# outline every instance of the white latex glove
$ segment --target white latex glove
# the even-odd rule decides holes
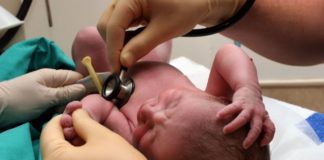
[[[89,116],[86,111],[79,109],[72,113],[73,125],[77,133],[85,142],[85,144],[81,146],[72,146],[69,142],[65,140],[60,122],[61,116],[57,116],[52,119],[46,126],[43,130],[41,136],[41,149],[44,160],[111,160],[146,160],[146,158],[123,138],[95,121],[91,118]]]
[[[62,105],[68,102],[82,98],[85,94],[85,87],[80,84],[73,84],[78,80],[82,78],[82,75],[76,72],[68,70],[42,69],[35,71],[13,79],[12,80],[0,82],[0,128],[8,127],[16,124],[32,120],[38,117],[45,111],[51,107]]]
[[[245,0],[113,0],[112,4],[106,9],[99,21],[97,27],[101,35],[107,44],[107,53],[112,65],[113,72],[118,72],[120,68],[120,63],[124,66],[129,67],[159,44],[175,37],[183,35],[193,29],[195,25],[199,24],[209,26],[217,24],[233,15],[240,7]],[[142,24],[146,25],[146,29],[132,39],[124,46],[124,42],[125,30],[132,26],[140,25],[138,24]]]

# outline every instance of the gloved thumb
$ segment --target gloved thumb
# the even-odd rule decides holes
[[[72,101],[77,100],[79,100],[86,95],[86,87],[81,84],[71,84],[73,85],[62,86],[64,87],[55,88],[53,91],[55,92],[56,98],[58,101],[57,105],[58,104],[65,104]]]
[[[78,100],[85,96],[86,94],[86,89],[83,85],[79,84],[76,84],[77,81],[83,77],[80,73],[74,71],[68,70],[44,70],[45,72],[44,81],[46,85],[46,86],[51,88],[53,88],[49,91],[53,93],[50,95],[54,95],[56,104],[64,104],[74,100]],[[50,72],[54,72],[55,73],[50,73]]]
[[[120,56],[120,61],[122,65],[126,67],[130,67],[138,61],[138,60],[146,55],[157,46],[162,43],[173,38],[174,37],[178,35],[181,35],[181,33],[172,33],[167,29],[172,28],[172,27],[166,24],[163,25],[151,22],[142,32],[141,32],[137,35],[129,40],[124,47]]]
[[[96,155],[102,154],[103,152],[105,159],[132,160],[147,160],[145,156],[138,151],[129,143],[123,138],[119,135],[95,121],[88,115],[86,111],[82,109],[77,109],[79,110],[74,111],[72,115],[73,123],[74,128],[76,132],[85,142],[84,148],[88,151],[91,149],[97,152]]]
[[[41,72],[40,74],[44,82],[42,83],[46,84],[47,87],[51,87],[54,88],[72,84],[76,83],[76,81],[77,81],[83,77],[80,73],[70,70],[66,70],[46,69],[41,69],[40,72]]]
[[[79,110],[74,111],[72,115],[73,123],[74,128],[79,136],[86,142],[92,142],[97,140],[97,139],[101,140],[103,139],[97,137],[106,137],[110,135],[111,133],[112,135],[116,134],[107,128],[103,126],[91,118],[86,111],[82,109],[77,109]]]
[[[50,120],[42,131],[40,139],[41,147],[41,149],[43,157],[52,157],[49,155],[57,155],[60,150],[64,150],[66,151],[67,149],[72,147],[72,146],[69,142],[64,139],[63,130],[60,123],[61,115],[58,115]]]

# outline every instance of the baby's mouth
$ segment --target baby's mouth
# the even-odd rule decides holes
[[[142,124],[137,127],[135,129],[133,133],[134,140],[135,144],[134,144],[136,148],[138,148],[141,142],[142,137],[148,132],[150,128],[146,125],[144,124]]]

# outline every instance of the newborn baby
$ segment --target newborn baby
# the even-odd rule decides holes
[[[217,53],[211,72],[206,91],[202,91],[196,88],[180,71],[166,63],[159,62],[169,55],[170,43],[164,43],[147,56],[156,62],[145,61],[137,63],[133,67],[128,69],[128,76],[134,80],[136,86],[134,92],[127,103],[119,110],[110,102],[95,94],[87,96],[80,102],[75,101],[67,105],[64,115],[61,120],[65,136],[73,144],[78,145],[82,144],[82,140],[76,135],[73,129],[71,115],[73,111],[79,108],[85,109],[92,118],[119,134],[145,154],[148,158],[153,160],[207,159],[222,159],[243,158],[251,160],[256,159],[268,159],[269,155],[267,147],[260,147],[259,144],[253,143],[258,137],[263,127],[264,136],[260,144],[265,145],[269,143],[273,137],[274,127],[266,113],[263,105],[254,67],[249,58],[238,48],[232,45],[227,45]],[[94,53],[89,45],[89,52],[75,52],[76,56],[84,57],[86,53]],[[108,64],[107,59],[98,59],[97,64]],[[233,104],[227,105],[227,100],[233,100]],[[251,121],[250,128],[245,127]],[[156,50],[160,47],[165,49]],[[243,147],[241,144],[244,139]]]

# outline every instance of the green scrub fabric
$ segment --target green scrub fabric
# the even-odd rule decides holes
[[[17,43],[6,50],[0,57],[0,81],[8,80],[27,73],[36,70],[43,68],[65,69],[74,70],[75,66],[74,62],[52,41],[45,38],[35,38]],[[0,160],[41,160],[39,145],[40,131],[36,128],[42,128],[43,123],[32,123],[28,122],[15,127],[5,130],[0,131]],[[35,124],[39,125],[41,126],[35,126]]]

